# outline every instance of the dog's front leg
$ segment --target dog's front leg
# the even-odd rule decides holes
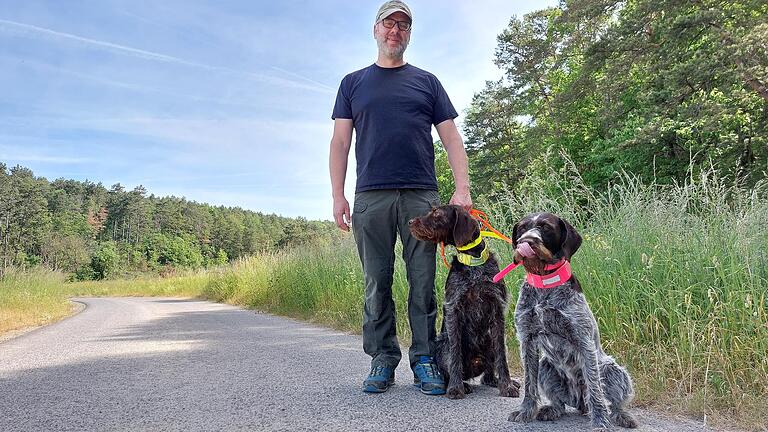
[[[535,419],[538,411],[538,379],[539,357],[540,357],[539,348],[538,336],[534,334],[519,332],[518,337],[520,344],[520,354],[523,361],[524,373],[524,398],[519,408],[515,410],[513,410],[508,420],[518,422],[529,422]],[[521,323],[517,322],[518,329],[522,328]]]
[[[584,364],[583,373],[586,395],[585,393],[586,404],[591,414],[592,426],[594,431],[611,430],[612,425],[609,419],[607,404],[605,399],[600,377],[597,351],[594,339],[588,336],[582,338],[580,346]]]
[[[519,397],[520,382],[511,379],[508,367],[506,353],[506,346],[504,326],[504,315],[501,310],[493,321],[492,334],[493,346],[495,361],[495,367],[497,379],[497,385],[500,395],[506,397]]]
[[[461,399],[465,397],[465,393],[463,381],[463,357],[461,332],[462,334],[461,323],[458,317],[459,313],[453,308],[446,308],[446,315],[444,319],[447,321],[449,352],[449,379],[446,396],[451,399]]]

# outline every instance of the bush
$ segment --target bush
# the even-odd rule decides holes
[[[145,254],[149,265],[157,268],[162,266],[185,267],[197,268],[202,266],[204,258],[195,238],[190,235],[174,236],[170,236],[163,234],[154,234],[145,240],[144,244]]]
[[[93,279],[105,279],[116,272],[118,266],[117,265],[119,256],[118,255],[115,243],[110,241],[111,242],[105,242],[100,244],[91,259],[91,268],[93,272]]]

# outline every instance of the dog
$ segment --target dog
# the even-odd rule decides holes
[[[521,422],[538,420],[551,421],[560,417],[566,412],[566,405],[576,408],[584,414],[590,412],[593,430],[609,430],[614,425],[629,428],[638,427],[637,421],[625,408],[633,396],[633,383],[627,371],[602,350],[597,324],[575,275],[570,275],[570,260],[581,244],[582,238],[568,222],[551,213],[537,213],[525,217],[514,226],[512,236],[515,248],[514,261],[523,263],[528,275],[521,288],[515,312],[515,321],[524,371],[524,397],[520,406],[510,414],[509,421]],[[539,390],[551,402],[547,405],[538,408]]]
[[[511,379],[507,363],[505,340],[505,316],[507,308],[507,293],[504,283],[493,283],[492,278],[499,270],[498,262],[481,236],[477,221],[462,207],[454,205],[445,205],[433,209],[427,214],[409,221],[410,232],[420,240],[453,245],[462,250],[452,261],[445,286],[445,297],[442,326],[433,350],[436,364],[447,381],[447,398],[462,399],[473,390],[465,381],[482,375],[481,384],[497,387],[501,396],[518,398],[520,383]]]

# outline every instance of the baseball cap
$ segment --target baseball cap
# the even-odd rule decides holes
[[[399,11],[405,13],[409,18],[412,23],[413,19],[412,14],[409,7],[403,2],[394,0],[395,1],[388,1],[381,5],[376,16],[376,20],[375,23],[377,23],[383,19],[394,13]]]

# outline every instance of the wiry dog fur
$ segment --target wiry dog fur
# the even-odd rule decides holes
[[[634,395],[632,381],[627,371],[602,350],[597,324],[584,296],[575,274],[569,281],[559,287],[538,289],[526,282],[522,285],[515,313],[515,321],[525,375],[525,393],[521,406],[508,417],[510,421],[525,422],[533,420],[554,420],[564,415],[566,404],[591,415],[592,427],[596,430],[609,430],[613,424],[628,428],[637,427],[637,420],[624,408]],[[527,259],[517,252],[514,259],[522,262],[529,273],[544,274],[544,266],[564,258],[569,261],[581,244],[582,238],[569,223],[549,212],[526,216],[512,229],[516,248],[520,242],[528,242],[536,255]],[[551,401],[549,405],[538,408],[539,390]]]
[[[447,381],[447,396],[452,399],[464,398],[466,394],[471,392],[471,387],[463,381],[482,375],[481,383],[498,388],[501,396],[518,397],[520,384],[510,378],[507,362],[505,342],[505,315],[507,308],[507,292],[503,282],[493,283],[492,278],[500,269],[493,253],[481,266],[468,266],[461,263],[454,256],[445,285],[444,315],[441,331],[436,339],[435,360],[441,372]],[[434,209],[428,214],[410,221],[410,229],[414,236],[422,240],[458,246],[468,245],[481,234],[477,223],[464,208],[453,205],[445,205]],[[478,258],[486,244],[484,239],[480,244],[464,252]]]

